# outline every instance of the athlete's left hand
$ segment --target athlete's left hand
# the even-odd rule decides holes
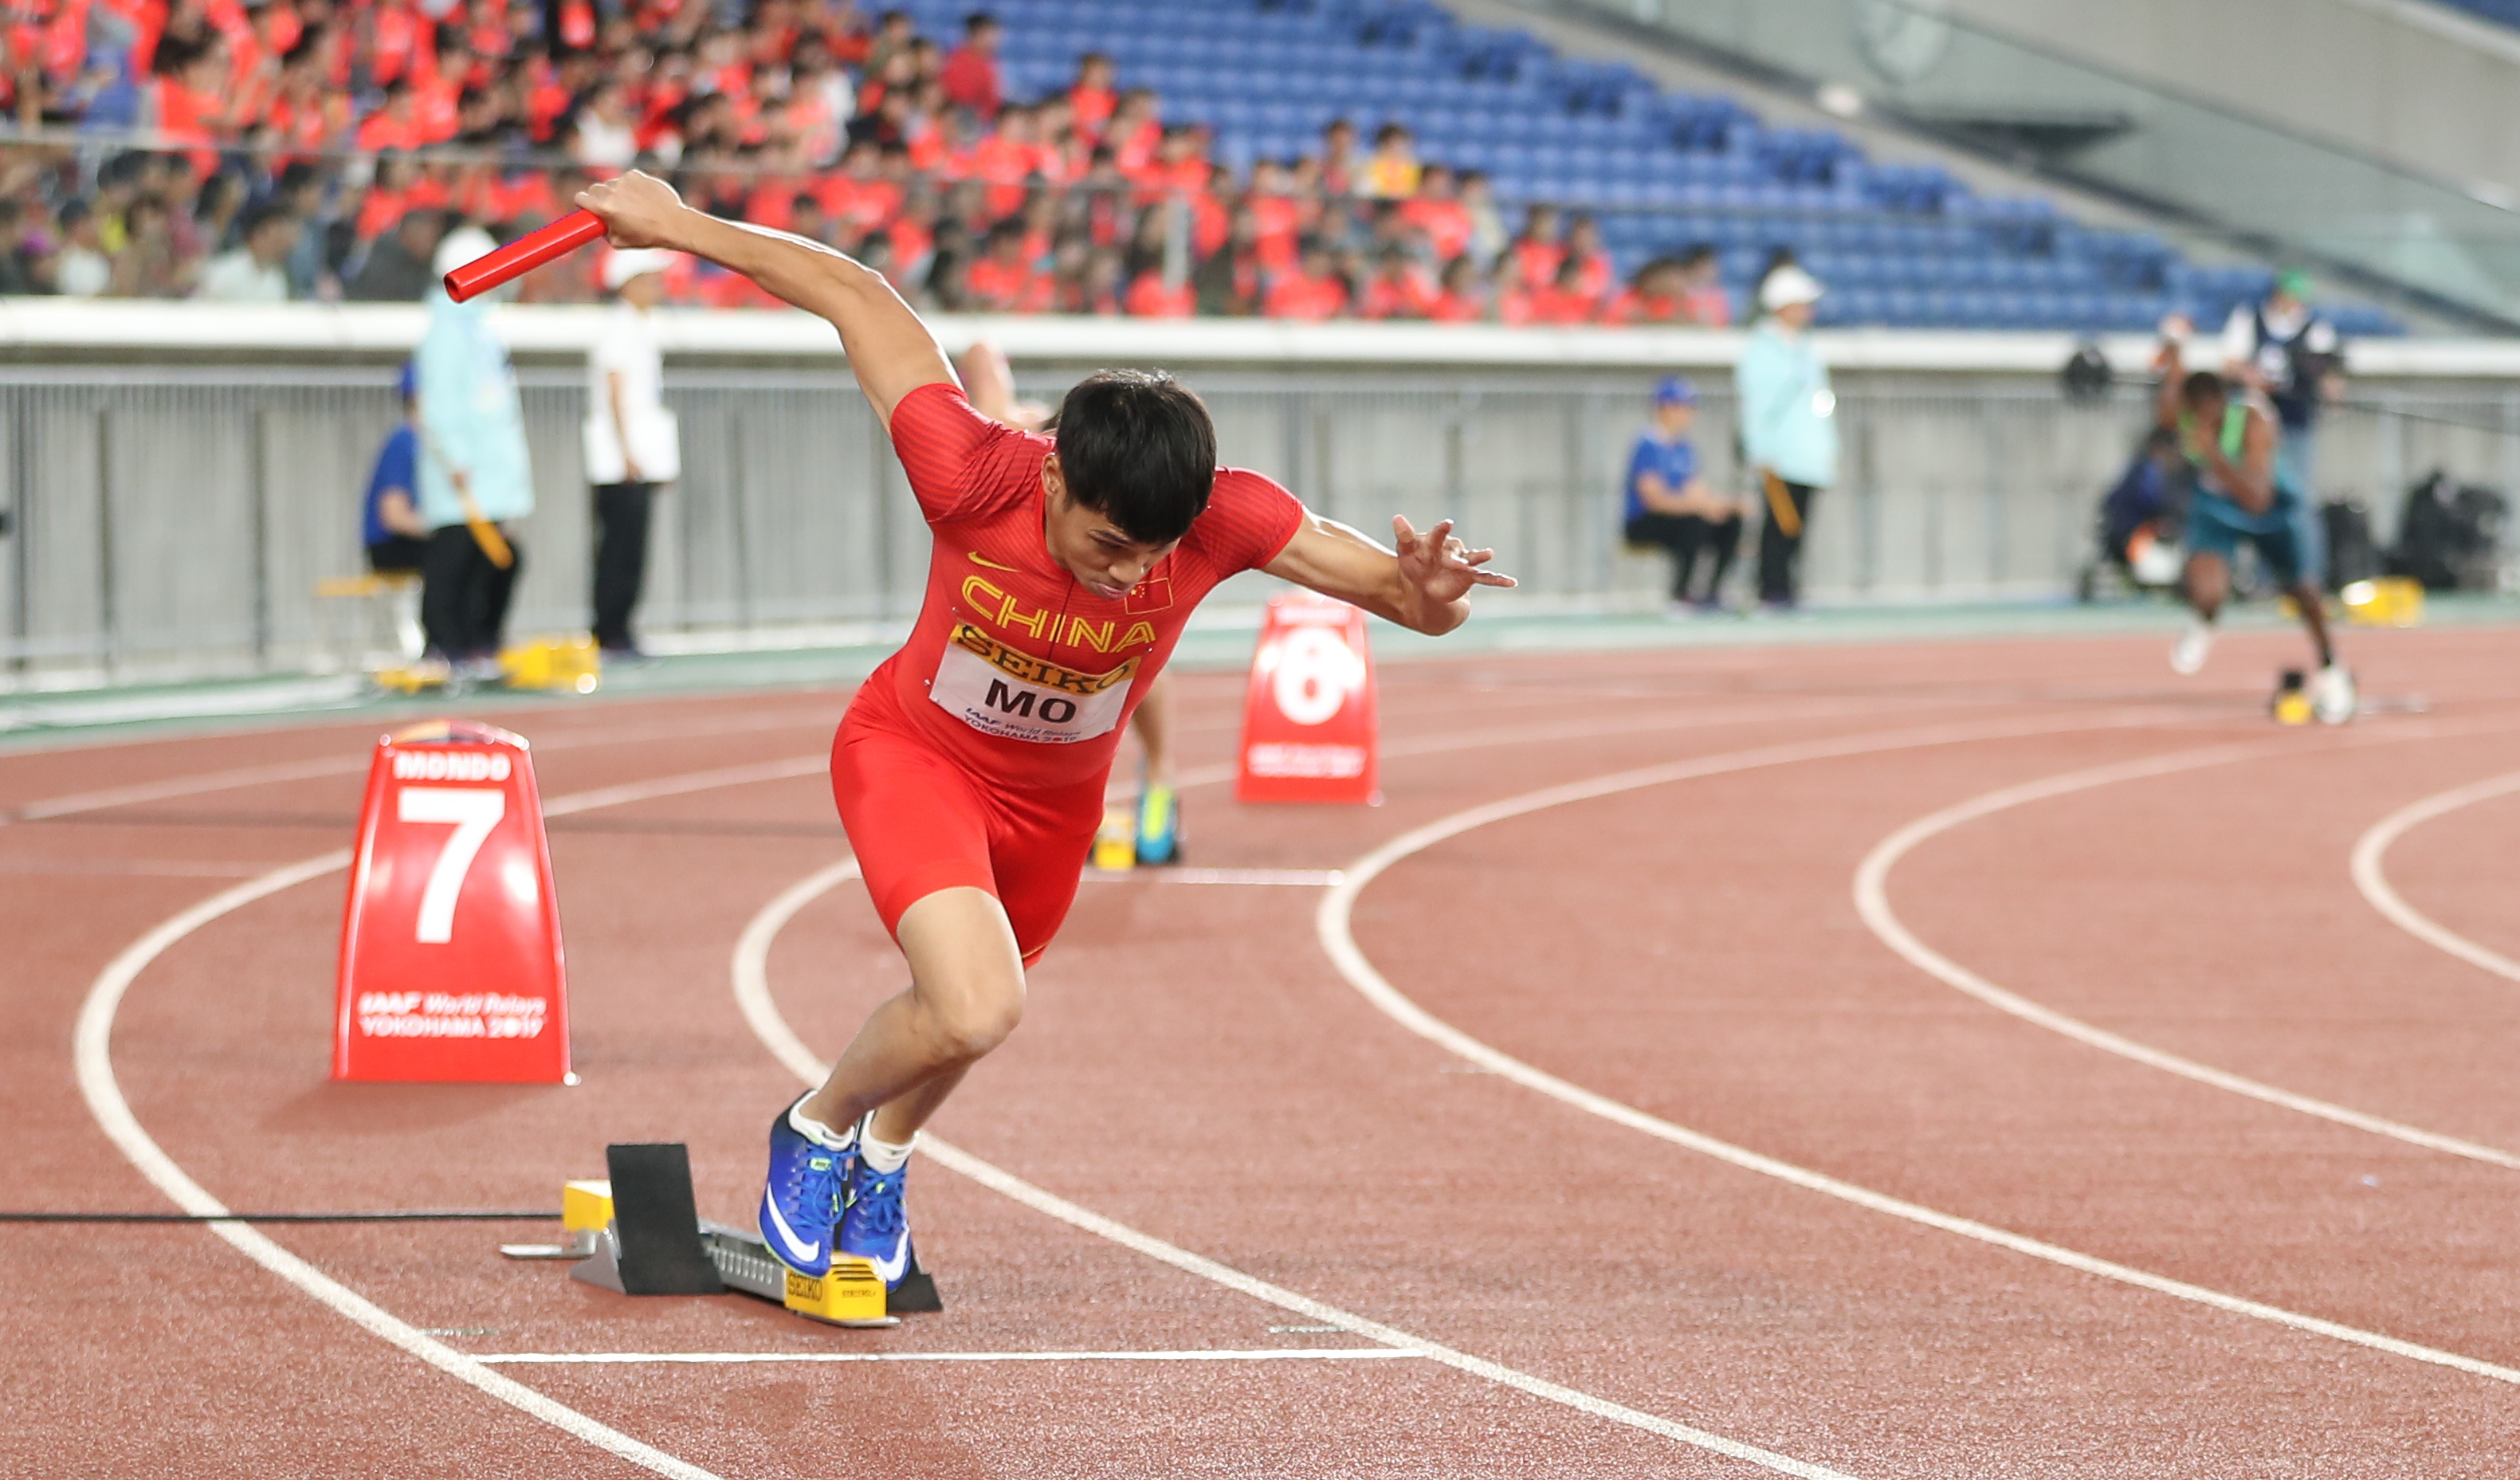
[[[1429,604],[1445,605],[1461,599],[1475,586],[1510,588],[1518,583],[1510,576],[1479,567],[1495,558],[1493,549],[1470,550],[1451,533],[1455,522],[1448,517],[1420,535],[1403,516],[1394,516],[1393,525],[1398,561],[1404,584]]]

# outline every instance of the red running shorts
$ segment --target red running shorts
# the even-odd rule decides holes
[[[1072,904],[1103,810],[1104,778],[1054,788],[1015,788],[971,772],[906,729],[871,683],[862,688],[836,734],[830,765],[835,803],[874,904],[887,930],[897,934],[899,919],[912,903],[941,889],[965,886],[985,890],[1002,902],[1026,965],[1035,963],[1053,940]]]

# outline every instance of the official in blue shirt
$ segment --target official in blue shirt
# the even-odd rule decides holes
[[[419,572],[427,547],[428,527],[418,512],[416,494],[419,440],[415,422],[417,393],[415,369],[407,362],[397,381],[404,417],[380,449],[366,492],[362,521],[364,546],[370,570],[381,573]]]
[[[1689,381],[1675,375],[1658,381],[1649,399],[1652,420],[1633,447],[1624,477],[1624,538],[1631,546],[1659,546],[1669,553],[1673,566],[1670,608],[1674,615],[1719,608],[1721,586],[1738,548],[1742,517],[1736,506],[1706,489],[1690,434],[1697,397]],[[1709,572],[1701,589],[1693,578],[1703,554]]]

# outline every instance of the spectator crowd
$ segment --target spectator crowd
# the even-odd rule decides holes
[[[1508,225],[1482,175],[1420,157],[1407,128],[1330,122],[1313,154],[1233,169],[1214,158],[1204,126],[1167,121],[1153,92],[1120,87],[1108,58],[1083,56],[1071,84],[1033,100],[1006,96],[995,19],[974,13],[951,46],[918,33],[902,12],[866,16],[845,0],[639,0],[600,15],[588,0],[14,0],[0,96],[18,129],[0,137],[0,292],[227,300],[418,300],[438,242],[467,222],[508,239],[565,212],[583,184],[635,166],[664,175],[703,209],[834,245],[881,271],[919,307],[953,311],[1576,324],[1726,324],[1732,315],[1711,248],[1655,258],[1621,282],[1593,218],[1534,205]],[[725,307],[772,305],[748,281],[687,261],[667,276],[667,301]],[[596,254],[579,254],[527,279],[526,301],[589,301],[599,296]]]

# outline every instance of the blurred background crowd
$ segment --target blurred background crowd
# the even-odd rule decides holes
[[[584,0],[38,0],[14,9],[2,90],[19,131],[0,151],[0,292],[230,300],[417,300],[440,237],[467,220],[509,238],[563,213],[586,181],[639,166],[663,174],[707,210],[826,241],[878,267],[921,307],[967,311],[1575,324],[1727,324],[1734,313],[1712,244],[1682,244],[1618,271],[1596,217],[1538,204],[1501,209],[1485,174],[1425,157],[1404,123],[1332,117],[1298,155],[1221,162],[1208,123],[1170,120],[1156,91],[1119,87],[1112,58],[1087,51],[1063,83],[1015,97],[1000,59],[1004,26],[975,13],[949,38],[921,34],[906,12],[868,13],[849,0],[762,0],[731,9],[698,0],[652,0],[603,15]],[[746,281],[688,262],[666,284],[667,301],[726,307],[775,306]],[[595,258],[579,256],[539,272],[523,289],[526,301],[593,301]],[[148,147],[97,149],[106,129]]]

